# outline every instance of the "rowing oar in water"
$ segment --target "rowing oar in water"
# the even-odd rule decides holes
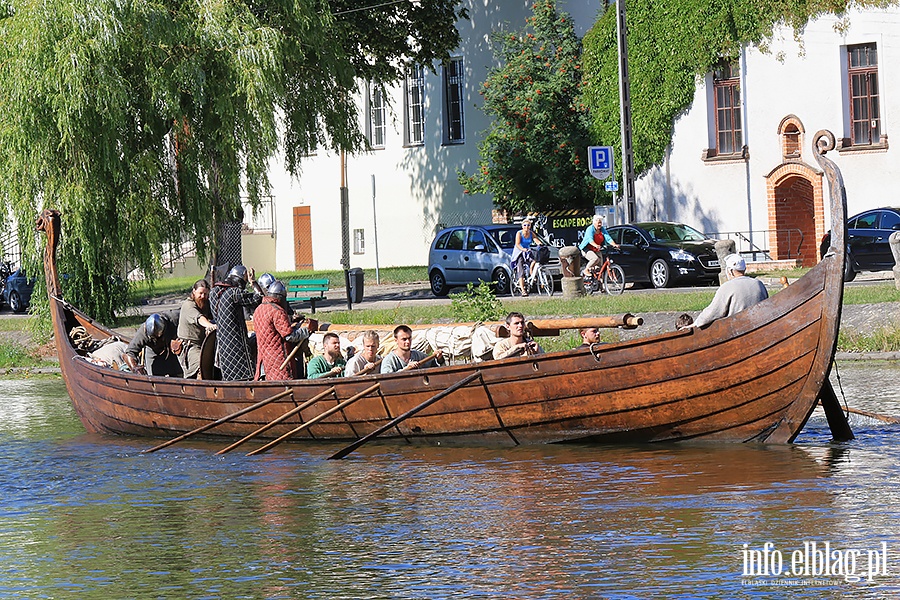
[[[151,453],[176,443],[194,435],[208,430],[220,424],[225,423],[283,397],[293,393],[292,388],[281,392],[269,398],[212,422],[170,440],[152,448],[142,451],[142,453]]]
[[[377,383],[361,392],[314,417],[305,423],[263,446],[251,452],[247,453],[247,456],[252,456],[266,451],[288,438],[335,413],[343,409],[380,388],[380,384]]]
[[[436,394],[427,400],[392,420],[386,424],[346,447],[329,457],[329,460],[334,459],[341,459],[351,453],[364,444],[373,439],[382,433],[396,426],[401,422],[414,415],[446,396],[454,392],[477,378],[481,377],[481,371],[476,371],[457,383]]]
[[[884,415],[847,407],[842,407],[841,410],[845,410],[850,413],[870,418],[891,424],[900,424],[900,418]]]
[[[335,388],[333,386],[329,388],[277,418],[236,442],[217,452],[216,455],[221,455],[230,451],[271,428],[279,423],[311,406],[328,395],[334,392]]]

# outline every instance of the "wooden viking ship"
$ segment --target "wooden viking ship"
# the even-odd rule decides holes
[[[824,130],[815,135],[814,150],[831,186],[832,247],[820,263],[796,282],[758,305],[701,329],[681,330],[629,341],[504,360],[462,364],[390,374],[315,380],[232,382],[147,376],[97,366],[82,357],[70,340],[69,330],[80,325],[97,340],[114,333],[62,300],[55,256],[60,230],[60,213],[45,210],[37,226],[46,232],[45,273],[62,375],[75,408],[88,432],[167,438],[200,431],[204,437],[346,441],[354,448],[375,435],[394,442],[522,444],[571,442],[630,443],[685,441],[789,443],[794,440],[829,387],[827,377],[835,352],[842,304],[846,203],[840,170],[823,154],[834,146],[833,135]]]

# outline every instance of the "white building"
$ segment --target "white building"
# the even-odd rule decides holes
[[[850,11],[845,17],[825,16],[808,23],[798,44],[791,29],[778,30],[767,53],[751,47],[743,52],[739,64],[707,76],[697,90],[692,108],[676,122],[674,137],[664,164],[645,175],[636,185],[638,219],[680,220],[711,233],[739,232],[752,239],[753,247],[745,242],[739,250],[770,249],[773,258],[794,258],[809,266],[817,261],[819,241],[832,224],[822,206],[829,191],[811,150],[813,135],[820,129],[830,130],[838,140],[838,149],[828,155],[843,171],[850,215],[870,208],[900,204],[895,191],[900,175],[900,159],[887,142],[893,119],[900,119],[900,9]]]
[[[843,148],[830,154],[843,170],[851,214],[866,208],[899,203],[890,192],[898,180],[900,165],[887,143],[892,118],[900,118],[900,77],[895,78],[900,50],[900,9],[853,11],[844,18],[826,16],[808,24],[798,45],[791,30],[777,31],[768,53],[746,48],[739,63],[709,76],[699,85],[692,108],[676,122],[674,137],[664,164],[643,176],[636,186],[638,219],[682,220],[704,231],[749,239],[739,250],[768,250],[773,258],[800,258],[808,265],[816,260],[819,240],[832,223],[823,210],[824,181],[809,147],[814,131],[830,128]],[[415,73],[383,99],[368,95],[361,125],[376,150],[347,158],[351,266],[369,269],[379,266],[425,265],[428,246],[439,225],[490,222],[491,198],[464,195],[456,171],[477,168],[478,144],[489,124],[478,92],[490,66],[496,66],[489,37],[495,30],[521,30],[531,11],[531,1],[466,2],[471,19],[459,23],[463,41],[449,65]],[[341,268],[340,157],[324,152],[305,161],[298,181],[272,165],[274,264],[263,266],[280,271]],[[571,14],[581,36],[593,24],[603,3],[567,1],[558,2],[559,9]]]
[[[376,243],[379,266],[425,265],[430,241],[439,225],[491,222],[492,201],[488,196],[465,196],[456,171],[477,169],[478,145],[490,122],[481,109],[480,89],[490,67],[500,66],[493,56],[490,36],[494,30],[521,31],[531,13],[532,0],[481,2],[463,0],[471,18],[458,24],[463,42],[448,66],[437,66],[436,73],[423,69],[389,92],[389,99],[367,98],[361,126],[376,150],[347,157],[347,185],[349,192],[350,266],[371,269],[376,266]],[[279,165],[273,165],[272,177],[276,236],[274,270],[339,269],[341,257],[340,156],[324,153],[305,159],[299,180],[292,180]],[[595,20],[603,1],[558,0],[558,10],[572,14],[578,35],[583,35]]]

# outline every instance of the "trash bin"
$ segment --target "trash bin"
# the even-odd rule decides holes
[[[360,268],[353,268],[349,270],[350,286],[350,294],[351,302],[355,304],[362,302],[364,289],[364,271]]]

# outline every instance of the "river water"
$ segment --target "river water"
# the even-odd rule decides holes
[[[900,426],[851,416],[857,440],[833,445],[823,416],[818,411],[793,446],[549,446],[507,449],[368,445],[341,462],[324,459],[341,446],[289,444],[257,457],[213,455],[223,444],[190,441],[152,454],[139,454],[154,441],[85,434],[60,381],[0,381],[0,598],[496,598],[771,598],[885,598],[900,595]],[[900,416],[900,364],[871,362],[840,364],[840,385],[851,408]]]

